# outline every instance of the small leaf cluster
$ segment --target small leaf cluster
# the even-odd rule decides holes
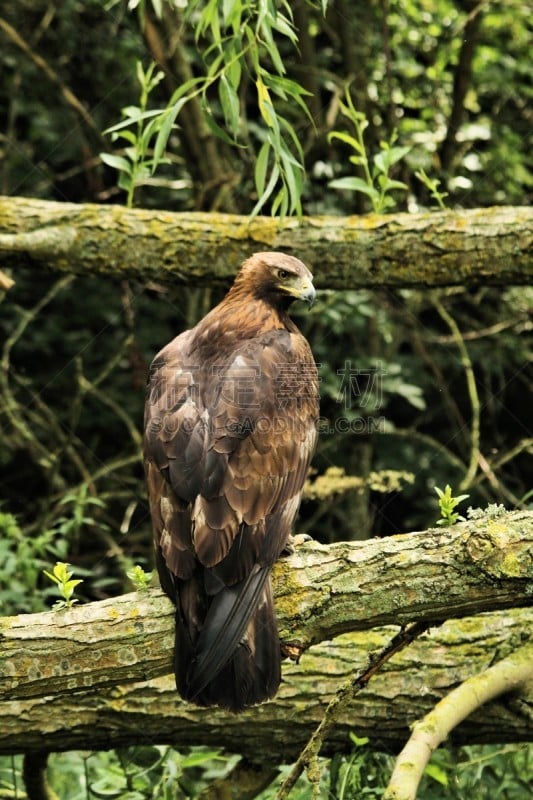
[[[0,511],[0,606],[3,614],[29,613],[41,611],[45,608],[43,596],[39,589],[39,583],[43,567],[50,562],[50,557],[65,557],[68,545],[66,539],[59,538],[56,529],[48,529],[29,535],[20,525],[16,516],[8,512]]]
[[[329,135],[329,141],[337,139],[349,145],[355,153],[348,160],[362,170],[362,177],[350,176],[335,179],[329,183],[330,188],[343,189],[363,193],[369,197],[374,213],[383,213],[397,204],[391,193],[396,190],[407,191],[407,184],[390,178],[391,168],[407,155],[411,148],[406,146],[394,146],[398,135],[394,132],[388,141],[380,141],[380,151],[371,157],[367,151],[364,137],[364,133],[369,123],[364,114],[356,110],[348,89],[345,94],[346,103],[340,102],[341,113],[352,123],[355,130],[354,136],[342,131],[332,131]]]
[[[73,573],[68,570],[69,564],[64,562],[56,562],[51,574],[48,570],[43,570],[44,574],[54,583],[55,583],[61,597],[53,606],[54,610],[70,609],[78,600],[73,597],[74,591],[77,586],[83,582],[81,579],[72,579]]]
[[[470,495],[466,494],[460,495],[456,497],[453,496],[451,486],[447,484],[444,491],[437,487],[434,487],[439,499],[438,500],[441,517],[437,522],[438,525],[446,526],[450,526],[459,521],[465,521],[465,518],[453,510]]]
[[[245,2],[223,3],[213,0],[206,3],[197,1],[188,4],[186,17],[193,22],[197,43],[203,36],[212,42],[203,53],[206,70],[205,78],[200,79],[199,88],[206,120],[213,133],[229,143],[248,143],[249,132],[245,130],[243,110],[239,98],[239,90],[244,79],[255,85],[259,115],[264,127],[256,132],[262,143],[255,164],[254,181],[258,199],[251,213],[253,217],[270,201],[272,215],[302,214],[301,199],[304,170],[304,155],[299,138],[293,125],[277,108],[280,101],[297,106],[309,118],[309,113],[303,97],[309,93],[297,82],[286,77],[286,68],[279,49],[276,34],[288,40],[296,47],[299,41],[293,21],[291,4],[285,0],[278,2]],[[218,125],[214,117],[212,104],[207,101],[206,90],[213,83],[217,85],[220,108],[224,119],[225,129]],[[183,94],[185,87],[181,87],[169,104],[170,114],[174,114],[188,98]]]
[[[131,570],[127,571],[127,576],[133,584],[137,591],[145,591],[149,586],[153,577],[153,571],[146,571],[139,565],[134,565]]]
[[[439,189],[441,182],[439,179],[434,179],[427,175],[426,171],[423,168],[415,172],[415,175],[428,190],[432,199],[434,199],[441,210],[445,210],[446,206],[443,200],[448,196],[448,192],[442,191]]]

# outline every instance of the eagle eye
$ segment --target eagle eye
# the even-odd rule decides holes
[[[284,280],[288,278],[290,274],[288,271],[282,269],[278,269],[277,272],[278,277],[282,280]]]

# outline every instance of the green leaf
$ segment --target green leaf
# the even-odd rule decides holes
[[[220,751],[202,751],[198,752],[193,752],[180,758],[180,766],[185,769],[202,765],[209,761],[214,760],[221,759]]]
[[[192,89],[199,87],[200,84],[205,84],[206,80],[204,76],[192,78],[180,85],[174,92],[171,97],[167,107],[172,107],[183,97],[190,94]]]
[[[77,585],[83,583],[83,580],[79,579],[73,579],[68,581],[64,584],[64,585],[67,590],[71,593]]]
[[[161,159],[166,148],[173,127],[176,119],[181,110],[188,100],[188,97],[182,97],[170,107],[167,110],[158,132],[154,147],[153,159],[154,163],[152,173],[152,175]]]
[[[282,76],[269,74],[263,74],[264,82],[274,90],[278,92],[280,96],[285,99],[288,95],[293,97],[306,96],[310,96],[312,93],[295,81]]]
[[[132,130],[124,129],[119,132],[112,133],[111,136],[112,141],[116,141],[122,139],[135,145],[137,139],[136,135]]]
[[[160,19],[162,18],[162,0],[151,0],[153,8],[157,18]]]
[[[258,196],[262,196],[264,191],[266,176],[268,165],[270,149],[271,148],[270,143],[266,140],[261,148],[256,161],[254,176],[255,185]]]
[[[400,161],[410,152],[411,148],[410,146],[397,146],[388,148],[389,160],[389,164],[392,165]]]
[[[367,128],[369,123],[364,113],[357,111],[354,106],[348,88],[345,95],[347,102],[345,105],[341,100],[339,104],[341,112],[357,126],[358,124],[361,134]]]
[[[223,74],[220,79],[219,84],[219,96],[226,124],[232,132],[235,137],[238,131],[240,119],[240,105],[238,95],[232,83],[228,80],[227,76]]]
[[[235,147],[237,143],[233,138],[229,136],[225,129],[220,126],[215,120],[212,115],[210,109],[205,109],[205,120],[208,126],[213,133],[215,135],[223,141],[229,145]]]
[[[236,91],[240,85],[242,70],[241,60],[239,58],[235,58],[226,68],[226,72],[228,79],[231,83]]]
[[[61,582],[60,581],[55,575],[51,573],[46,570],[43,570],[43,573],[52,581],[56,584],[58,584]]]
[[[263,193],[259,197],[251,213],[251,217],[256,216],[273,192],[280,175],[279,167],[274,164],[269,181]]]
[[[290,213],[295,213],[301,216],[301,204],[300,200],[301,192],[301,170],[293,168],[290,164],[288,164],[282,155],[281,157],[284,168],[284,182],[287,188]]]
[[[356,747],[360,747],[364,746],[369,743],[369,738],[367,737],[359,737],[355,734],[352,732],[350,732],[349,736],[351,740]]]
[[[121,156],[116,155],[108,153],[100,153],[99,156],[102,162],[113,168],[127,173],[131,173],[131,162],[127,159]]]
[[[425,769],[424,773],[443,786],[447,787],[449,783],[447,774],[444,769],[437,765],[433,763],[428,763]]]
[[[408,186],[404,183],[396,180],[390,180],[387,176],[381,175],[378,178],[378,182],[381,188],[387,191],[394,189],[398,189],[407,190]]]
[[[375,188],[369,185],[361,178],[348,176],[330,181],[328,185],[332,188],[349,190],[363,193],[373,198],[379,197],[379,194]]]
[[[285,75],[286,69],[276,44],[273,37],[271,28],[266,25],[262,26],[262,31],[265,42],[264,41],[268,54],[272,61],[275,68],[279,75]]]
[[[297,134],[293,127],[286,119],[280,118],[280,122],[285,130],[289,135],[300,160],[299,162],[294,159],[294,163],[301,167],[303,170],[303,165],[305,158],[302,146],[300,139]]]
[[[383,149],[375,155],[373,162],[380,173],[387,174],[392,166],[399,161],[410,151],[411,147],[395,147],[387,148],[389,147]]]
[[[237,14],[240,17],[241,14],[242,4],[239,0],[222,0],[221,6],[222,16],[223,21],[225,26],[229,27],[232,23],[232,21]]]
[[[328,136],[328,141],[332,141],[334,139],[338,139],[343,142],[350,145],[356,152],[360,154],[364,154],[364,149],[358,140],[348,134],[340,131],[332,131]]]
[[[133,170],[131,174],[127,174],[120,172],[117,183],[120,188],[127,192],[129,191],[132,185],[133,177]]]
[[[382,150],[373,157],[373,163],[377,171],[381,173],[387,175],[389,168],[389,164],[387,159],[388,155],[387,151]]]
[[[164,111],[160,109],[142,112],[142,113],[137,109],[139,112],[135,118],[131,117],[115,125],[108,128],[104,131],[104,134],[110,134],[114,132],[118,131],[129,126],[133,123],[137,123],[144,120],[160,115]]]
[[[137,161],[145,161],[152,140],[155,134],[157,133],[161,126],[162,120],[162,116],[158,116],[150,121],[143,129],[141,135],[138,137],[136,146],[137,152]]]
[[[298,37],[290,21],[285,17],[282,14],[278,13],[275,18],[272,22],[272,27],[280,33],[290,39],[294,43],[298,43]]]
[[[256,81],[256,85],[259,109],[263,119],[270,128],[274,127],[274,122],[275,114],[270,97],[268,88],[261,78],[259,76]]]
[[[363,166],[367,164],[367,160],[366,156],[360,156],[354,155],[349,157],[349,162],[352,163],[357,166]]]
[[[281,219],[284,219],[287,214],[288,208],[288,198],[286,188],[284,184],[280,189],[272,202],[271,211],[271,216],[277,216],[278,214]]]

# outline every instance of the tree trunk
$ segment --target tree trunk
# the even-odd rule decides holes
[[[533,617],[531,605],[531,546],[533,538],[533,512],[516,512],[461,524],[445,530],[433,530],[357,544],[307,545],[274,569],[275,599],[283,650],[302,659],[298,665],[284,664],[282,688],[276,700],[242,715],[195,708],[180,701],[171,678],[174,621],[172,604],[156,589],[57,612],[0,618],[0,717],[0,753],[40,750],[45,740],[47,749],[98,749],[145,742],[222,746],[250,757],[264,752],[275,762],[293,757],[323,713],[326,704],[345,678],[355,673],[365,662],[369,652],[381,648],[395,631],[381,626],[420,620],[440,621],[482,611],[516,608],[449,622],[433,630],[395,657],[345,711],[327,747],[348,748],[347,730],[371,737],[375,747],[395,748],[405,740],[409,723],[425,714],[449,689],[525,643]],[[531,738],[533,727],[526,707],[532,696],[497,700],[463,723],[456,733],[457,741],[519,741]],[[334,643],[325,640],[350,630]]]
[[[317,288],[344,289],[363,287],[419,287],[484,284],[501,286],[527,284],[533,279],[531,240],[533,209],[508,207],[427,213],[291,219],[280,222],[267,217],[248,218],[234,215],[133,210],[118,206],[79,205],[24,198],[0,198],[0,268],[31,265],[76,273],[163,280],[190,285],[210,285],[229,282],[240,262],[257,250],[284,250],[305,260],[316,274]]]

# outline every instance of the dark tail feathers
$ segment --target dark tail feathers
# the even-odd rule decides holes
[[[202,623],[199,618],[203,615],[200,606],[206,606],[205,594],[200,603],[196,586],[194,603],[190,595],[192,588],[190,581],[181,588],[185,595],[179,597],[176,619],[175,673],[178,690],[184,699],[202,706],[217,706],[236,712],[269,699],[275,695],[281,679],[281,654],[273,601],[269,568],[265,567],[253,573],[237,585],[224,588],[213,596]],[[196,625],[191,618],[192,612],[196,618]],[[200,632],[194,637],[193,629]]]

